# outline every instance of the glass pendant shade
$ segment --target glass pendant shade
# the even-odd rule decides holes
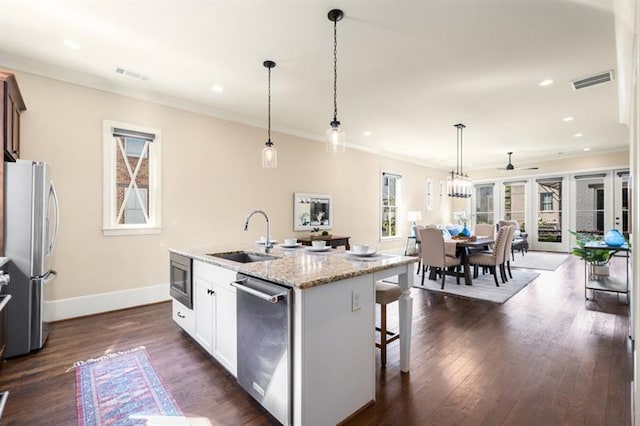
[[[335,153],[340,152],[345,152],[345,133],[341,127],[339,122],[332,122],[330,127],[326,130],[326,148],[327,152],[331,152]]]
[[[273,144],[274,143],[267,142],[264,147],[262,151],[262,168],[277,168],[277,151]]]

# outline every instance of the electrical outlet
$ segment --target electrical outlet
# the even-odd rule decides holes
[[[360,302],[360,295],[358,292],[354,291],[352,291],[352,312],[355,312],[360,310],[361,309]]]

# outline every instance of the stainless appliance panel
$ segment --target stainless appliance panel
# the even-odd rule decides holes
[[[239,384],[280,422],[287,425],[292,423],[292,354],[290,350],[291,344],[291,289],[238,273],[238,281],[234,284],[237,289],[237,379]]]
[[[32,293],[31,291],[33,312],[32,313],[30,350],[34,350],[42,348],[47,338],[49,330],[49,323],[45,321],[44,306],[44,291],[45,287],[51,284],[57,277],[56,271],[51,271],[43,278],[31,279]]]
[[[34,187],[32,162],[5,162],[5,183],[4,187],[5,199],[5,254],[24,275],[32,276],[33,242],[33,185]]]
[[[193,290],[192,275],[192,260],[190,257],[179,255],[175,253],[170,253],[170,295],[186,307],[192,310],[193,306],[193,298],[192,294]]]
[[[12,295],[13,300],[7,311],[7,356],[23,355],[34,349],[42,348],[47,336],[47,325],[43,320],[43,296],[42,287],[53,280],[55,273],[50,274],[51,262],[58,226],[58,203],[53,184],[50,179],[48,166],[44,163],[25,160],[19,160],[15,162],[5,162],[5,180],[4,184],[5,200],[5,255],[11,259],[9,270],[12,277],[11,283],[7,287],[7,293]]]

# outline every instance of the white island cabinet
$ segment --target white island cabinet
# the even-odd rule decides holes
[[[334,250],[318,254],[301,249],[286,251],[275,247],[270,253],[274,258],[244,264],[219,258],[208,254],[230,252],[230,247],[170,251],[193,259],[194,339],[235,375],[237,370],[236,288],[230,285],[239,273],[294,289],[291,304],[291,356],[290,377],[292,388],[290,403],[291,423],[295,425],[328,425],[340,423],[364,407],[375,402],[376,357],[375,352],[375,281],[396,275],[402,292],[399,302],[400,316],[400,371],[409,372],[412,305],[413,263],[418,259],[410,257],[381,254],[369,259],[356,258],[343,251]],[[241,251],[259,253],[255,247],[242,247]]]
[[[208,352],[236,377],[237,366],[236,335],[236,289],[230,285],[236,279],[236,272],[221,267],[198,261],[193,261],[193,311],[189,310],[178,302],[173,300],[174,305],[182,306],[185,318],[178,317],[177,323],[189,334]],[[193,318],[192,322],[186,318]]]

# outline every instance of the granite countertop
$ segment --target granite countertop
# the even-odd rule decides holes
[[[264,248],[257,245],[227,245],[208,248],[180,249],[169,249],[170,252],[190,257],[194,259],[291,287],[305,289],[340,280],[368,274],[399,266],[417,262],[419,258],[382,253],[367,257],[356,257],[343,250],[332,249],[322,252],[311,252],[306,245],[293,248],[283,248],[277,245],[268,254],[278,257],[277,259],[247,263],[240,263],[208,255],[212,253],[221,253],[237,251],[243,251],[264,254]]]

